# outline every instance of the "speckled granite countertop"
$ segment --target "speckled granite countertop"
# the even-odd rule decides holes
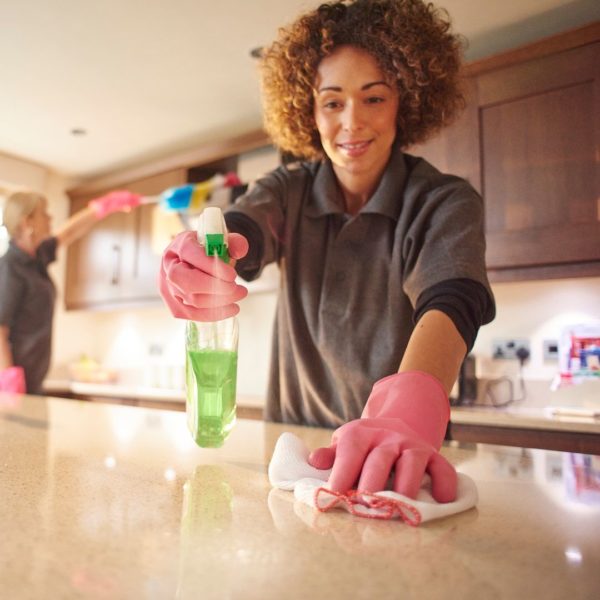
[[[276,440],[283,430],[294,430],[311,448],[329,441],[330,431],[240,420],[222,449],[212,450],[196,448],[187,431],[184,413],[50,398],[0,395],[0,528],[2,535],[0,570],[2,596],[14,600],[29,598],[163,598],[244,599],[347,598],[584,599],[600,597],[600,543],[600,458],[565,453],[481,445],[460,447],[453,442],[442,450],[447,458],[476,481],[480,496],[478,507],[462,514],[413,528],[401,523],[361,520],[341,512],[321,514],[294,502],[291,493],[271,489],[265,472]]]

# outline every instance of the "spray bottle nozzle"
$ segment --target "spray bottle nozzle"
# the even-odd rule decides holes
[[[205,241],[206,254],[209,256],[217,256],[225,262],[229,263],[229,255],[227,246],[224,240],[223,234],[206,234]]]
[[[206,207],[200,216],[198,226],[197,234],[199,243],[204,246],[208,256],[217,256],[222,260],[227,263],[229,262],[229,256],[226,239],[226,226],[220,207]]]

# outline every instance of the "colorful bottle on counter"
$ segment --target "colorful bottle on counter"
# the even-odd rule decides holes
[[[214,322],[202,322],[188,321],[186,328],[186,409],[188,426],[197,444],[202,447],[220,447],[235,424],[236,414],[237,353],[238,335],[238,326],[236,316]],[[220,208],[216,207],[208,207],[201,214],[198,227],[198,240],[209,256],[217,256],[225,262],[230,262],[226,240],[226,227]]]

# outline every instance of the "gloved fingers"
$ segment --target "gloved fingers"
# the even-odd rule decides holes
[[[179,234],[174,239],[167,247],[163,254],[162,263],[168,265],[172,263],[186,263],[190,266],[198,270],[209,274],[216,278],[233,283],[237,275],[234,268],[216,257],[210,257],[206,255],[206,250],[200,245],[194,232],[187,231]]]
[[[0,391],[23,394],[26,393],[26,387],[25,376],[23,368],[19,366],[12,366],[0,371]]]
[[[239,295],[244,287],[236,284],[232,281],[227,281],[217,278],[210,274],[191,267],[188,263],[172,261],[163,263],[164,273],[170,288],[183,296],[190,296],[194,294],[202,293],[210,295]],[[188,304],[193,304],[193,302],[188,302]]]
[[[247,239],[243,235],[236,233],[229,233],[227,237],[228,249],[230,257],[237,260],[243,258],[248,253],[249,245]]]
[[[458,477],[455,468],[440,454],[436,452],[430,459],[427,469],[431,477],[432,483],[432,495],[435,500],[442,503],[453,502],[456,498],[457,493]]]
[[[239,306],[230,301],[220,306],[204,307],[198,307],[184,302],[181,296],[178,296],[177,292],[170,288],[161,266],[161,275],[159,278],[159,290],[162,297],[167,306],[174,317],[189,320],[205,322],[208,321],[216,321],[236,315],[239,311]],[[243,288],[243,296],[248,292]]]
[[[231,304],[224,306],[212,308],[199,308],[185,305],[170,298],[165,298],[165,302],[174,317],[191,321],[204,322],[210,322],[217,321],[237,315],[239,312],[239,306],[236,304]]]
[[[96,214],[97,218],[102,218],[114,212],[121,211],[127,212],[141,203],[141,195],[124,190],[116,190],[98,198],[92,200],[87,204]]]
[[[423,448],[410,448],[403,451],[401,455],[396,462],[393,488],[396,492],[413,499],[417,496],[431,454],[430,450]]]
[[[399,455],[399,444],[387,444],[378,446],[371,451],[364,462],[357,490],[372,493],[385,490],[388,479],[393,466]]]
[[[211,309],[220,307],[239,302],[247,296],[248,290],[241,286],[236,286],[231,294],[207,294],[203,293],[191,294],[180,294],[176,291],[172,290],[174,297],[179,300],[185,305],[197,308],[207,308]]]
[[[309,454],[308,463],[315,468],[320,469],[331,469],[334,463],[336,454],[336,445],[331,445],[333,446],[317,448]]]
[[[355,427],[354,428],[345,430],[344,434],[339,436],[335,460],[333,464],[332,471],[327,483],[327,488],[333,491],[345,492],[353,488],[357,481],[361,472],[365,459],[370,448],[373,434],[376,430],[372,429],[368,430]]]

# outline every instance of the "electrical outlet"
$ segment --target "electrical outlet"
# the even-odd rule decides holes
[[[543,340],[543,360],[548,361],[558,360],[559,356],[559,352],[558,341],[553,339]]]
[[[523,349],[527,351],[528,355],[530,355],[530,345],[528,339],[510,338],[498,339],[492,341],[492,358],[497,359],[509,359],[518,360],[517,352],[519,349]]]

